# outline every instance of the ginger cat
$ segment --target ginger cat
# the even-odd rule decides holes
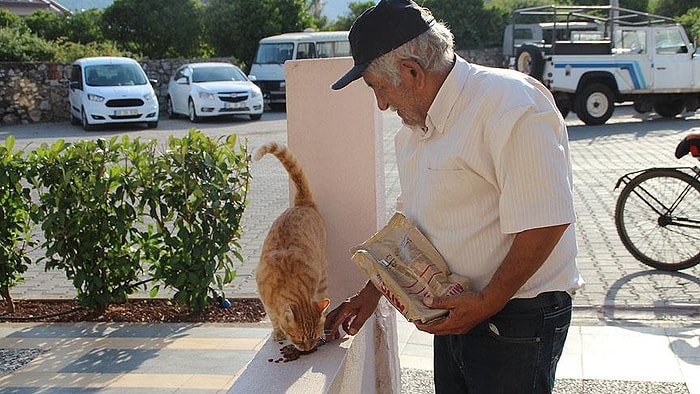
[[[260,261],[255,274],[260,297],[273,326],[273,339],[279,341],[286,338],[300,351],[311,351],[323,336],[325,317],[324,313],[330,303],[327,294],[326,227],[314,201],[306,177],[297,161],[286,146],[275,143],[269,143],[258,148],[254,157],[257,162],[267,153],[275,155],[285,168],[296,187],[296,193],[293,206],[284,211],[273,223],[263,244]]]

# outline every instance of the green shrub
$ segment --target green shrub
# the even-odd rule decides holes
[[[235,134],[218,143],[191,128],[187,136],[180,138],[170,137],[168,144],[168,149],[156,162],[156,166],[144,169],[142,185],[150,184],[150,189],[144,189],[141,201],[155,224],[155,231],[144,247],[148,256],[155,261],[151,268],[152,276],[166,286],[176,290],[174,298],[177,303],[188,305],[192,311],[201,311],[207,304],[211,295],[235,278],[233,254],[238,261],[242,261],[239,241],[241,233],[240,222],[247,202],[246,197],[250,177],[249,158],[245,145],[238,144]],[[153,286],[152,295],[158,294],[159,286]]]
[[[33,246],[30,237],[30,223],[29,214],[31,207],[31,200],[28,188],[22,186],[21,181],[26,171],[27,165],[23,157],[23,152],[13,152],[15,139],[10,135],[5,142],[5,146],[0,146],[0,293],[6,300],[10,311],[14,312],[14,307],[8,290],[23,280],[22,275],[32,262],[26,253],[26,248]]]
[[[0,28],[0,61],[53,61],[55,50],[51,43],[31,33],[22,32],[18,29],[10,28]]]

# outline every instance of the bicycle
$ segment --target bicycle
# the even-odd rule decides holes
[[[651,267],[662,270],[673,271],[689,268],[700,263],[700,166],[686,167],[653,168],[627,173],[618,179],[615,190],[624,184],[616,203],[614,220],[618,234],[625,248],[639,261]],[[686,136],[678,145],[674,156],[679,159],[689,153],[700,160],[700,134]]]

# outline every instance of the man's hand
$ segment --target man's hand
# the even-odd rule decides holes
[[[502,305],[494,305],[486,302],[480,292],[468,292],[452,296],[440,297],[426,297],[423,301],[425,305],[431,308],[448,309],[449,313],[446,318],[427,324],[416,323],[416,327],[420,330],[437,335],[444,335],[451,334],[458,335],[466,333],[480,323],[498,312],[502,307]]]
[[[342,325],[343,330],[350,335],[355,335],[375,310],[382,294],[374,287],[371,282],[367,282],[364,288],[358,293],[345,301],[327,315],[325,323],[326,340],[331,341],[340,338],[339,327]]]

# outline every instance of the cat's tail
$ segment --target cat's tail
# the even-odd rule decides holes
[[[265,154],[270,153],[277,157],[284,167],[295,185],[297,190],[294,202],[294,206],[307,205],[315,205],[312,194],[309,187],[307,179],[299,163],[288,148],[284,145],[274,142],[270,142],[259,147],[254,154],[254,158],[256,161],[261,159]]]

